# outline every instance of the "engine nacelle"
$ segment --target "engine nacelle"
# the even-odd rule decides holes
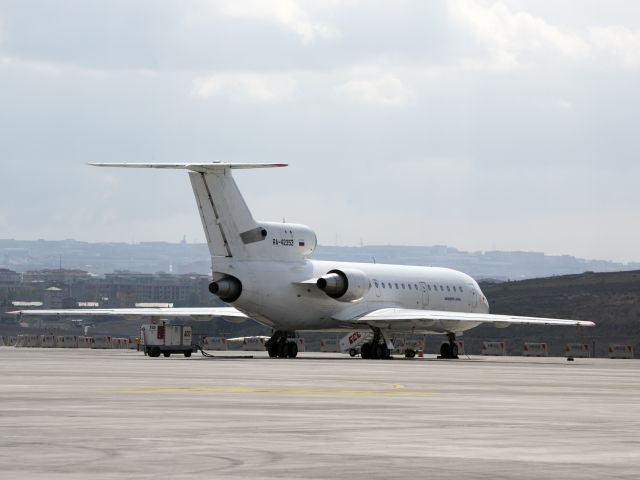
[[[348,302],[354,302],[364,298],[370,287],[370,282],[366,273],[356,269],[336,269],[330,271],[326,274],[317,280],[317,286],[329,296],[339,301]]]
[[[236,278],[232,276],[226,276],[209,284],[209,291],[213,294],[217,296],[223,301],[229,303],[236,301],[240,296],[242,292],[242,283]]]

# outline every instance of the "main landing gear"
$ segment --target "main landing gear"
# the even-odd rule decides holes
[[[448,343],[442,343],[440,350],[440,355],[437,357],[440,359],[458,359],[458,347],[455,341],[456,337],[455,338],[455,333],[449,333],[447,335],[448,339]]]
[[[391,359],[391,353],[379,328],[372,328],[373,332],[373,341],[362,344],[360,349],[361,359]]]
[[[265,344],[268,353],[270,358],[295,358],[298,353],[298,347],[296,342],[289,340],[289,332],[283,331],[275,331],[270,339]]]

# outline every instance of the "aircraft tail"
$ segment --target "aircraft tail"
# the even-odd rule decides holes
[[[94,163],[90,165],[106,167],[179,169],[189,170],[189,175],[203,225],[209,249],[212,257],[250,258],[252,254],[245,248],[250,244],[265,240],[266,230],[254,220],[231,174],[231,169],[263,168],[288,166],[284,164],[260,163],[107,163]]]

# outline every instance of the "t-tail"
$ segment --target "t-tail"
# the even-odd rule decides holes
[[[315,233],[308,227],[298,224],[255,221],[240,192],[232,175],[232,169],[243,169],[283,167],[288,165],[273,163],[92,163],[91,165],[105,167],[178,169],[189,170],[189,175],[213,263],[218,259],[298,261],[304,259],[315,249],[317,242]]]

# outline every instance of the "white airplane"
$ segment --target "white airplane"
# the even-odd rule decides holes
[[[232,170],[288,166],[285,164],[197,163],[98,163],[93,165],[103,167],[182,169],[188,170],[211,256],[213,279],[208,290],[233,307],[209,308],[141,308],[119,309],[29,310],[14,312],[25,315],[117,315],[135,319],[143,317],[188,317],[199,320],[222,317],[233,322],[250,318],[275,330],[266,345],[270,357],[296,357],[297,345],[288,339],[298,331],[348,331],[370,329],[374,336],[361,349],[361,358],[386,359],[393,348],[391,337],[397,334],[445,334],[449,340],[441,345],[440,353],[443,358],[457,358],[456,335],[482,324],[504,327],[514,324],[530,325],[594,326],[594,322],[490,314],[488,301],[475,280],[461,272],[445,268],[309,260],[317,244],[315,232],[302,224],[255,221],[232,177]]]

